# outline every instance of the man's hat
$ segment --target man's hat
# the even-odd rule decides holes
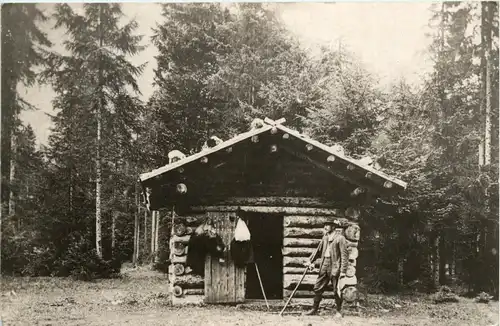
[[[333,222],[333,226],[336,228],[341,228],[343,227],[343,223],[340,220],[336,219]]]
[[[342,228],[343,226],[342,222],[341,221],[337,219],[332,219],[334,220],[329,220],[324,224],[329,225],[335,228]]]

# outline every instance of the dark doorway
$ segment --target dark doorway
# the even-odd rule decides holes
[[[248,213],[244,216],[251,234],[251,240],[254,251],[254,258],[259,270],[260,275],[267,299],[283,299],[283,261],[282,254],[283,232],[283,217],[275,214]],[[255,266],[255,264],[249,264],[247,267],[246,288],[246,293],[245,297],[248,299],[264,299]]]

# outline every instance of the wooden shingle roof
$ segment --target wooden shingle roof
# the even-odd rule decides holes
[[[342,152],[308,137],[294,130],[282,125],[283,119],[276,121],[266,118],[264,124],[260,127],[238,135],[233,138],[167,165],[140,175],[139,180],[145,192],[146,202],[156,209],[177,201],[179,195],[186,191],[185,181],[189,181],[189,187],[202,185],[205,178],[212,176],[217,180],[223,175],[230,179],[230,169],[226,169],[228,162],[245,162],[252,157],[272,166],[274,161],[269,161],[269,153],[282,150],[310,167],[314,170],[318,169],[349,184],[351,188],[342,191],[351,191],[354,187],[358,191],[387,196],[407,189],[407,183],[395,177],[389,175],[361,161],[346,156]],[[200,191],[199,196],[214,195],[213,191],[209,193]],[[189,191],[189,197],[193,199],[198,192]],[[283,173],[281,169],[277,169],[275,173]],[[241,169],[248,169],[244,163]],[[267,147],[267,155],[263,152]]]
[[[405,190],[407,187],[407,183],[376,169],[357,160],[342,154],[330,147],[296,131],[285,126],[280,123],[266,118],[264,126],[238,135],[211,148],[204,150],[180,160],[151,171],[140,175],[140,183],[147,184],[152,179],[169,173],[174,170],[197,161],[205,157],[209,158],[212,154],[229,149],[255,136],[267,133],[280,133],[301,142],[305,145],[303,152],[303,158],[308,159],[314,151],[318,154],[323,154],[324,160],[321,165],[332,171],[338,176],[344,179],[346,178],[355,183],[357,178],[349,175],[356,171],[357,176],[361,175],[365,178],[371,180],[375,183],[386,188],[391,188],[397,190]]]

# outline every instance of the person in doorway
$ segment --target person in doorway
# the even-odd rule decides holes
[[[348,252],[346,239],[343,234],[342,224],[338,220],[325,224],[324,228],[325,234],[320,244],[318,250],[309,258],[308,267],[314,269],[314,261],[321,256],[321,262],[319,270],[319,274],[313,290],[315,294],[312,309],[304,315],[313,315],[317,314],[323,294],[330,282],[332,282],[336,307],[335,317],[342,317],[341,311],[342,303],[342,299],[336,288],[339,280],[346,276],[346,272],[348,264]]]

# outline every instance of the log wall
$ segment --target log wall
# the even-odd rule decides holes
[[[203,213],[196,213],[183,216],[174,216],[174,223],[170,240],[170,262],[169,271],[170,289],[172,296],[172,302],[174,305],[199,304],[203,303],[204,297],[204,279],[200,276],[191,273],[191,269],[186,265],[187,253],[189,249],[188,244],[191,235],[194,231],[205,219],[206,215]]]
[[[300,279],[310,256],[318,246],[323,235],[323,226],[326,221],[334,219],[339,219],[348,226],[345,235],[348,240],[349,254],[348,282],[350,286],[344,290],[344,295],[347,302],[356,298],[356,262],[358,255],[359,227],[355,218],[346,218],[343,213],[346,209],[320,209],[297,207],[282,207],[278,206],[268,207],[258,206],[254,207],[246,206],[244,211],[255,211],[263,213],[269,212],[274,213],[280,212],[284,216],[283,221],[284,225],[282,250],[283,258],[283,299],[287,300]],[[205,221],[207,211],[228,211],[235,210],[242,207],[220,206],[212,206],[208,207],[194,207],[191,212],[184,216],[175,216],[173,231],[170,241],[170,258],[169,275],[173,304],[202,304],[204,299],[204,281],[202,277],[191,273],[190,268],[186,266],[187,253],[189,249],[187,245],[191,235],[198,226]],[[296,300],[313,297],[312,289],[317,278],[320,259],[318,259],[314,270],[308,273],[299,287],[295,296]],[[329,288],[325,294],[325,298],[333,298],[333,289]]]
[[[319,244],[323,235],[323,224],[329,220],[338,219],[346,226],[345,235],[348,241],[349,253],[349,259],[346,283],[349,284],[343,291],[344,299],[349,302],[356,300],[356,287],[357,283],[356,272],[356,263],[358,255],[357,249],[360,232],[359,226],[356,219],[352,218],[347,218],[333,210],[334,214],[323,215],[285,215],[283,221],[284,225],[283,252],[283,295],[284,299],[288,299],[300,280],[304,271],[306,263]],[[318,276],[319,270],[320,259],[316,259],[315,269],[307,273],[293,298],[311,298],[315,295],[312,290]],[[333,289],[330,285],[324,295],[325,298],[333,298]]]

